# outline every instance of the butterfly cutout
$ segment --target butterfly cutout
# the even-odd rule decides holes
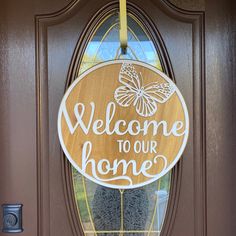
[[[119,81],[123,86],[118,87],[115,91],[114,97],[116,101],[119,105],[123,107],[127,107],[131,105],[135,106],[136,111],[140,116],[147,117],[151,116],[155,114],[157,110],[157,103],[165,103],[171,96],[175,90],[174,86],[169,83],[165,83],[153,82],[143,86],[143,78],[141,72],[138,74],[133,65],[129,63],[123,63],[119,75]]]

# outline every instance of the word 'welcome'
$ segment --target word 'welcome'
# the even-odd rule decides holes
[[[74,107],[74,115],[76,118],[76,123],[77,124],[73,125],[67,110],[65,103],[63,105],[62,112],[65,118],[68,127],[71,134],[74,134],[77,128],[81,128],[84,134],[88,134],[91,129],[93,133],[97,135],[108,134],[106,135],[111,135],[115,134],[121,136],[127,134],[134,136],[142,134],[144,136],[150,133],[152,136],[156,136],[161,130],[163,136],[168,136],[172,135],[177,137],[182,136],[186,133],[186,130],[183,122],[178,120],[174,122],[170,128],[169,125],[165,120],[158,121],[154,120],[148,121],[150,120],[145,120],[141,123],[140,121],[136,120],[131,120],[128,122],[124,120],[116,120],[112,128],[111,124],[115,115],[116,109],[116,104],[113,102],[109,102],[106,107],[105,121],[98,119],[94,120],[94,116],[96,107],[94,102],[90,102],[90,116],[89,120],[86,125],[83,119],[86,109],[84,103],[76,103]]]

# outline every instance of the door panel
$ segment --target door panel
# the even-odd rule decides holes
[[[37,86],[39,107],[38,116],[43,117],[38,124],[38,133],[39,161],[46,164],[41,167],[42,173],[39,177],[44,183],[40,190],[43,194],[42,202],[48,204],[50,211],[44,209],[42,213],[48,220],[52,235],[66,234],[69,227],[57,223],[63,220],[70,222],[65,216],[66,206],[76,233],[81,233],[79,221],[73,206],[66,203],[65,196],[68,202],[73,202],[72,190],[68,191],[70,179],[70,168],[63,171],[59,157],[64,160],[58,141],[56,126],[58,108],[65,89],[68,70],[72,70],[72,80],[76,77],[78,69],[77,64],[70,65],[73,56],[77,56],[79,61],[89,36],[93,30],[82,30],[94,22],[88,23],[89,19],[103,6],[106,11],[118,7],[117,2],[111,2],[104,7],[104,1],[95,6],[91,7],[91,3],[87,1],[83,7],[76,4],[70,6],[56,15],[37,16],[38,61],[38,82]],[[200,178],[204,178],[203,170],[204,166],[203,159],[205,159],[203,150],[204,140],[204,108],[202,100],[204,100],[204,68],[201,64],[203,52],[203,38],[201,37],[203,28],[203,13],[192,13],[179,10],[165,2],[137,1],[128,5],[128,10],[137,14],[146,10],[153,21],[151,30],[162,36],[162,46],[167,51],[166,60],[170,61],[171,67],[166,71],[176,82],[186,100],[190,116],[190,130],[189,142],[182,161],[175,169],[176,174],[173,178],[173,188],[170,199],[171,202],[168,209],[163,233],[167,235],[173,229],[176,235],[180,234],[191,235],[195,226],[196,217],[200,222],[198,236],[203,233],[203,218],[197,214],[203,213],[197,208],[204,209],[204,196],[200,189],[203,185],[199,186]],[[181,224],[184,217],[186,225],[183,229]],[[105,13],[103,9],[100,15],[96,15],[97,19]],[[84,17],[83,12],[92,12]],[[67,179],[67,183],[63,185],[63,178]],[[201,114],[194,119],[194,113]],[[44,191],[47,183],[49,191]],[[79,38],[79,47],[75,46]],[[179,209],[175,214],[174,209]],[[60,175],[61,181],[57,181]],[[40,131],[45,129],[45,133]],[[176,223],[172,224],[173,219]],[[178,193],[180,197],[178,202]]]
[[[0,11],[0,61],[1,86],[0,91],[1,148],[0,169],[0,203],[23,203],[23,223],[24,231],[21,235],[55,236],[66,235],[79,235],[83,234],[74,205],[70,166],[64,157],[59,145],[56,125],[58,108],[65,89],[73,78],[69,78],[68,74],[75,75],[77,68],[72,64],[73,58],[81,54],[91,33],[88,28],[94,28],[90,20],[105,6],[104,12],[118,6],[117,1],[101,0],[84,0],[70,2],[66,0],[40,1],[23,0],[20,4],[13,1],[2,1]],[[142,21],[146,20],[145,16],[152,19],[149,31],[154,35],[162,35],[160,45],[167,53],[170,66],[166,72],[177,83],[186,101],[190,116],[190,136],[183,158],[173,170],[171,196],[163,229],[162,236],[199,236],[222,235],[231,236],[236,234],[234,224],[236,218],[234,201],[236,189],[233,183],[236,162],[234,156],[235,127],[234,122],[235,115],[233,90],[235,69],[234,39],[235,35],[233,16],[236,12],[229,0],[211,1],[178,1],[179,6],[193,11],[182,10],[163,0],[134,0],[128,2],[128,10],[142,15]],[[76,46],[79,40],[80,46]]]
[[[234,0],[230,5],[221,0],[216,6],[212,1],[206,3],[206,38],[206,89],[207,93],[206,106],[206,123],[207,155],[207,219],[208,235],[236,235],[235,221],[236,213],[235,201],[236,191],[234,178],[236,165],[235,157],[236,149],[235,142],[236,138],[235,113],[236,102],[235,90],[236,86],[235,81],[235,74],[236,68],[235,64],[236,52],[235,38],[236,20],[236,5]],[[224,225],[224,227],[217,227],[217,225]]]

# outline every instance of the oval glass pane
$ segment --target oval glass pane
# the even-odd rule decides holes
[[[165,216],[169,195],[171,176],[171,171],[160,179],[150,184],[140,188],[125,190],[110,189],[99,185],[87,179],[80,174],[72,167],[72,173],[74,188],[74,192],[79,216],[85,235],[159,235]],[[109,16],[101,23],[90,40],[86,48],[80,67],[79,74],[80,74],[98,63],[119,58],[139,60],[154,66],[162,71],[162,67],[158,55],[157,51],[144,28],[136,18],[130,14],[128,16],[128,45],[127,54],[121,55],[119,36],[119,19],[117,13]]]

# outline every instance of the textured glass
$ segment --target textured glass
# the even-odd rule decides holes
[[[159,180],[143,187],[130,190],[118,190],[104,187],[92,182],[81,175],[73,168],[72,175],[73,175],[74,191],[79,215],[85,235],[133,235],[159,235],[163,222],[166,210],[170,187],[171,171]],[[119,38],[119,20],[117,14],[113,14],[105,19],[100,25],[92,37],[87,46],[83,57],[79,72],[80,74],[98,63],[119,58],[132,59],[142,61],[152,65],[162,71],[159,57],[153,43],[150,39],[142,26],[132,15],[128,15],[128,49],[125,55],[121,54]]]

